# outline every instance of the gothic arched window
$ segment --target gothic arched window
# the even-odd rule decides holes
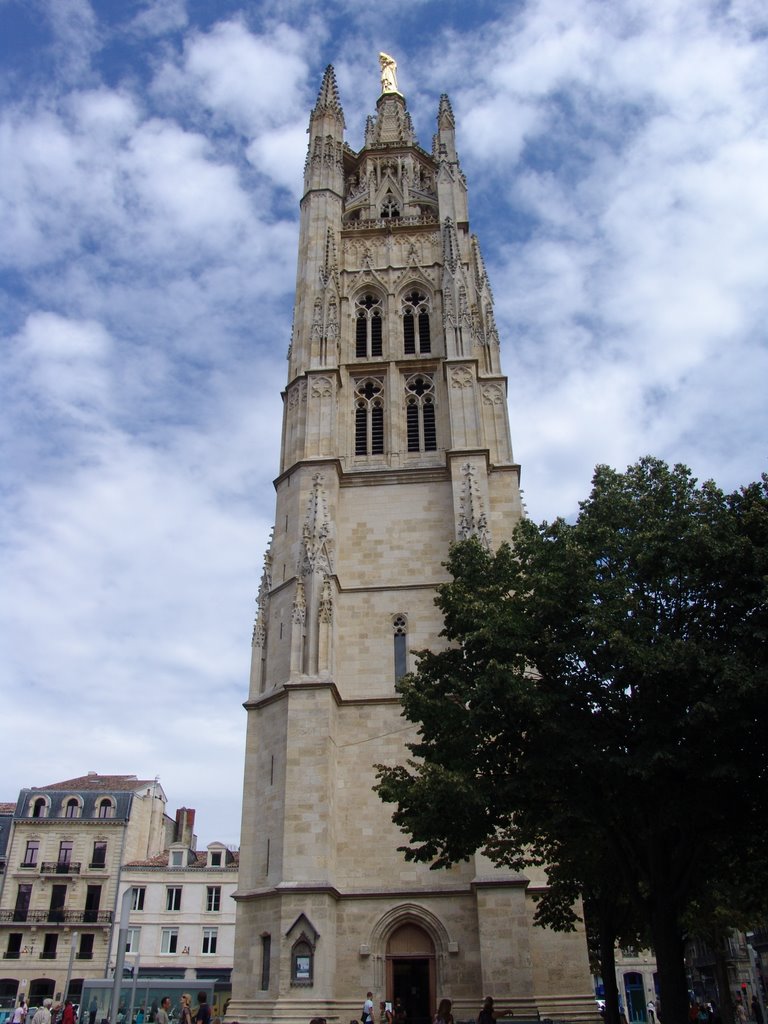
[[[384,423],[383,380],[375,378],[366,378],[356,382],[355,389],[355,455],[371,455],[384,454]]]
[[[375,295],[369,293],[358,297],[355,303],[355,319],[356,333],[355,337],[356,351],[356,358],[382,358],[382,324],[383,314],[381,300]]]
[[[425,374],[416,374],[406,380],[406,406],[407,450],[411,452],[419,452],[436,451],[435,391],[433,378]]]
[[[384,198],[381,208],[381,218],[395,218],[400,217],[400,209],[395,197],[391,192],[387,192]]]
[[[394,664],[395,684],[407,673],[407,620],[405,615],[399,614],[393,618],[394,646]]]
[[[427,296],[417,290],[413,290],[403,298],[402,307],[404,350],[405,355],[430,353],[431,349],[430,324],[430,311]]]

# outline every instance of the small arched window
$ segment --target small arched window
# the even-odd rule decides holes
[[[384,454],[384,428],[383,413],[384,409],[383,392],[383,380],[375,378],[366,378],[357,382],[355,388],[355,455],[371,455]]]
[[[436,451],[435,391],[434,380],[429,375],[415,374],[406,381],[406,406],[407,450],[411,452],[421,452]]]
[[[99,818],[110,818],[114,816],[114,804],[111,798],[106,797],[100,800],[98,804],[97,810]]]
[[[34,818],[43,818],[48,816],[48,811],[49,807],[47,799],[44,797],[37,797],[32,801],[31,808],[31,816]]]
[[[80,816],[81,805],[79,799],[75,797],[70,797],[65,801],[64,808],[64,817],[69,818],[76,818]]]
[[[291,953],[291,984],[296,985],[311,986],[313,979],[313,949],[309,942],[302,938],[294,944]]]
[[[416,289],[403,297],[402,307],[404,354],[423,354],[431,352],[430,320],[430,309],[427,296]]]
[[[356,331],[355,344],[356,358],[382,358],[382,331],[383,313],[381,300],[374,294],[366,294],[359,297],[355,303],[355,325]]]
[[[394,648],[394,665],[395,683],[399,682],[402,677],[406,675],[407,671],[407,620],[406,615],[400,614],[393,618]]]

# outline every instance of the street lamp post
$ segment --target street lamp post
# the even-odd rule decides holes
[[[133,888],[129,886],[124,893],[121,901],[120,918],[112,994],[111,998],[109,1018],[111,1024],[116,1024],[122,983],[129,918],[133,896]]]

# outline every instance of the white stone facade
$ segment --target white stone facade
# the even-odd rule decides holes
[[[134,891],[129,919],[125,924],[127,931],[126,965],[139,968],[139,977],[179,978],[188,981],[191,993],[197,981],[220,981],[217,1011],[221,1011],[228,996],[234,949],[235,905],[233,898],[238,882],[238,856],[219,843],[212,843],[203,851],[194,851],[179,841],[154,859],[126,864],[121,875],[120,896],[131,887]],[[116,960],[118,936],[121,925],[119,916],[120,898],[112,952],[112,963]]]
[[[311,119],[301,214],[297,281],[273,537],[265,559],[254,638],[248,716],[232,1020],[305,1024],[314,1015],[345,1021],[358,1017],[366,990],[379,999],[403,998],[412,1024],[429,1021],[441,996],[453,999],[455,1018],[475,1017],[484,994],[491,993],[522,1016],[595,1017],[584,934],[559,935],[532,927],[534,890],[546,880],[500,871],[479,856],[446,872],[407,862],[396,849],[405,842],[373,790],[376,763],[401,763],[417,730],[401,717],[395,679],[414,666],[412,650],[442,646],[434,587],[447,579],[444,564],[451,542],[474,535],[491,548],[508,538],[522,511],[491,292],[477,241],[469,232],[466,183],[456,155],[454,118],[446,96],[440,102],[432,152],[418,146],[402,94],[382,94],[359,153],[348,148],[333,69],[327,69]]]

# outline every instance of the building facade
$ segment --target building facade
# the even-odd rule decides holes
[[[235,904],[232,897],[238,886],[238,856],[221,843],[212,843],[202,852],[179,840],[158,856],[126,864],[121,875],[118,919],[112,946],[112,962],[116,960],[120,925],[119,914],[123,894],[128,887],[133,889],[130,917],[126,924],[127,934],[125,963],[142,979],[162,979],[185,980],[191,993],[196,992],[201,983],[212,986],[216,1014],[222,1013],[231,993],[231,976],[234,950]]]
[[[433,872],[396,852],[405,840],[374,792],[377,763],[400,763],[417,731],[402,718],[396,681],[414,666],[412,650],[440,647],[442,622],[433,602],[451,542],[474,535],[493,548],[508,537],[522,514],[518,468],[513,456],[493,299],[477,239],[469,229],[467,186],[457,155],[454,117],[447,97],[441,97],[431,151],[420,147],[390,59],[382,54],[382,90],[357,153],[344,140],[344,117],[332,67],[327,68],[310,120],[300,230],[293,331],[289,352],[275,525],[260,587],[249,695],[240,870],[231,1020],[259,1022],[358,1017],[366,990],[379,999],[402,998],[412,1024],[430,1021],[439,997],[452,998],[455,1017],[474,1016],[488,991],[524,1017],[587,1018],[596,1014],[583,933],[560,935],[533,927],[534,898],[546,877],[498,870],[480,855],[447,871]]]
[[[91,772],[84,776],[40,788],[23,789],[16,804],[6,854],[6,867],[0,899],[0,947],[3,956],[0,994],[6,1002],[24,994],[31,1006],[39,1003],[44,997],[63,998],[67,989],[74,1001],[79,998],[84,978],[105,976],[107,969],[122,862],[150,856],[162,851],[173,836],[174,823],[165,816],[166,796],[157,780],[143,780],[127,775],[106,776]]]

